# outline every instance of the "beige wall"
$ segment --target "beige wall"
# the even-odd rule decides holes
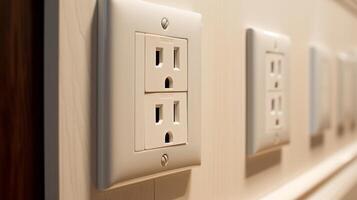
[[[355,200],[357,197],[357,185],[349,191],[343,198],[345,200]]]
[[[59,192],[61,200],[73,200],[156,199],[253,199],[261,197],[297,176],[318,163],[333,152],[356,139],[356,135],[349,133],[339,138],[333,129],[325,133],[324,143],[311,147],[308,132],[308,42],[313,41],[321,41],[335,53],[341,50],[348,50],[357,46],[357,18],[332,0],[171,0],[150,0],[159,3],[200,12],[203,17],[202,50],[202,166],[187,172],[169,176],[105,192],[98,192],[95,187],[96,145],[95,116],[96,74],[96,0],[60,0],[59,53]],[[245,53],[244,28],[251,25],[283,33],[290,36],[292,41],[291,52],[291,70],[290,91],[291,95],[290,118],[291,144],[279,151],[249,162],[245,160]],[[333,112],[333,128],[335,125],[335,106]],[[336,71],[335,59],[332,65]]]

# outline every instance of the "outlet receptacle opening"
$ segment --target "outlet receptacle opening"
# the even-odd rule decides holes
[[[174,123],[178,123],[179,121],[179,114],[180,116],[179,112],[179,108],[180,104],[179,106],[179,101],[175,101],[173,107],[173,119]]]
[[[164,84],[165,86],[165,88],[172,88],[173,84],[172,78],[171,77],[167,77],[165,80]]]
[[[155,63],[156,67],[161,67],[163,60],[163,48],[158,47],[156,48],[155,59]]]
[[[171,132],[167,132],[165,135],[165,139],[164,137],[165,143],[169,143],[173,142],[173,136]]]
[[[272,99],[271,102],[271,112],[274,112],[275,108],[275,99]]]
[[[277,88],[279,87],[279,84],[277,80],[274,84],[274,87]]]
[[[273,74],[274,74],[275,70],[275,62],[273,61],[271,61],[270,66],[270,73]]]
[[[162,119],[162,105],[160,104],[161,105],[156,105],[155,108],[155,123],[157,124],[161,123]]]
[[[174,47],[174,53],[173,51],[174,55],[174,65],[173,65],[175,69],[179,69],[180,67],[180,58],[179,60],[180,56],[180,48],[178,47]]]
[[[281,111],[282,111],[282,98],[280,95],[278,98],[278,110]]]
[[[281,75],[282,73],[282,61],[280,60],[278,60],[278,74]]]
[[[275,120],[275,125],[278,126],[280,125],[280,120],[278,119]]]

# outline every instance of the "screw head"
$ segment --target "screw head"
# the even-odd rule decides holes
[[[164,16],[161,20],[161,25],[164,30],[166,30],[168,28],[169,24],[169,20],[165,17]]]
[[[162,167],[167,166],[169,159],[168,155],[167,154],[163,154],[161,158],[161,165],[164,166]]]

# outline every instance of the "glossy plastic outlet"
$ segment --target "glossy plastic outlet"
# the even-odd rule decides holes
[[[331,90],[332,92],[331,83],[331,57],[330,53],[327,48],[320,45],[315,44],[311,44],[309,51],[309,116],[309,133],[313,136],[319,135],[329,128],[331,123]]]
[[[247,76],[246,83],[247,97],[246,101],[247,105],[246,117],[247,121],[247,155],[252,156],[264,153],[277,148],[289,142],[288,120],[289,114],[289,101],[288,92],[289,86],[288,82],[289,78],[289,54],[288,49],[291,42],[287,36],[253,28],[248,28],[246,34],[246,52]]]
[[[201,15],[197,13],[138,0],[100,0],[99,5],[99,55],[98,80],[98,188],[104,190],[121,186],[189,169],[201,164],[201,27]]]

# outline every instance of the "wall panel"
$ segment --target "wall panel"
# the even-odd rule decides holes
[[[187,172],[156,179],[107,192],[98,192],[95,187],[96,133],[95,129],[96,105],[96,58],[97,48],[96,39],[97,13],[95,0],[60,0],[59,45],[59,188],[60,200],[113,199],[255,199],[263,196],[314,166],[332,153],[356,139],[356,134],[349,133],[339,137],[332,128],[326,132],[323,143],[312,147],[308,133],[308,43],[313,40],[321,41],[335,53],[357,47],[357,18],[334,1],[330,0],[307,0],[295,1],[273,0],[269,1],[247,0],[149,0],[158,3],[193,10],[203,14],[202,49],[202,166]],[[245,27],[251,25],[287,34],[291,37],[291,77],[290,82],[291,116],[290,121],[291,129],[291,143],[283,149],[252,161],[246,161],[245,156]],[[335,126],[335,111],[333,107],[333,127]],[[337,67],[334,60],[333,69]],[[334,86],[335,76],[332,81]],[[334,106],[335,99],[331,102]]]

